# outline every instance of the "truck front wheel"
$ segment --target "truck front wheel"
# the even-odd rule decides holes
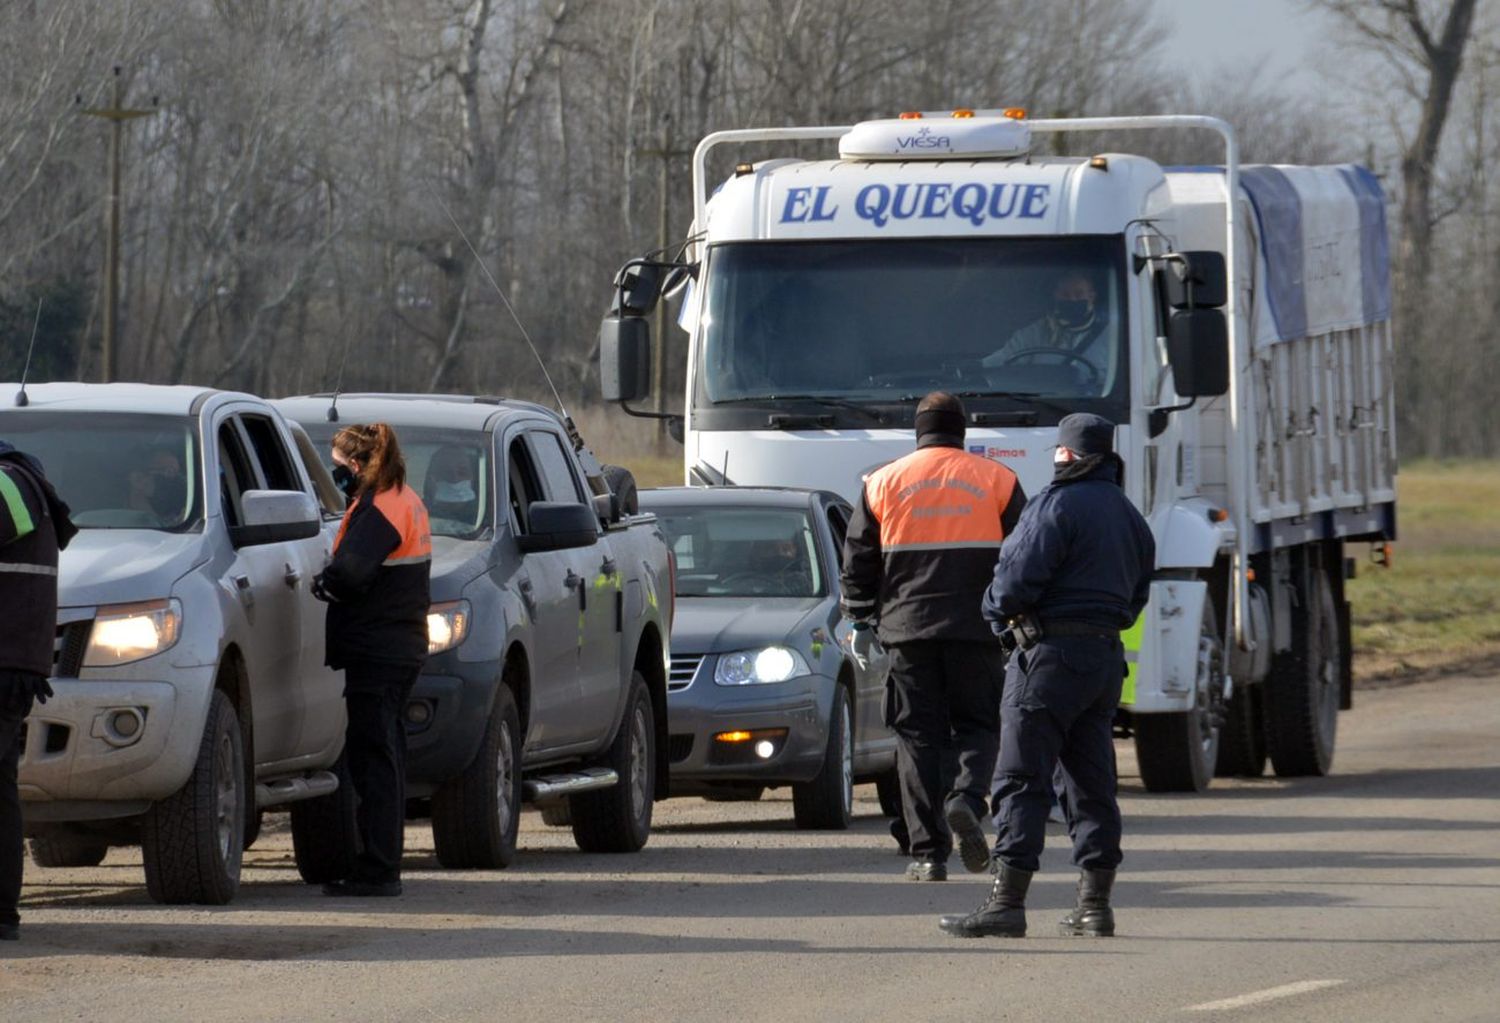
[[[517,845],[521,800],[521,742],[519,714],[510,687],[502,683],[497,686],[487,730],[476,755],[463,772],[443,785],[432,797],[432,826],[437,860],[448,869],[501,869],[513,862]]]
[[[149,896],[156,902],[172,904],[192,903],[218,905],[228,903],[235,895],[240,881],[246,794],[241,733],[234,707],[223,691],[213,691],[196,761],[189,779],[178,792],[152,805],[142,820],[143,860]]]
[[[1223,723],[1224,656],[1216,611],[1211,596],[1206,596],[1200,630],[1193,708],[1185,712],[1135,715],[1133,721],[1137,757],[1143,785],[1149,792],[1200,792],[1207,789],[1214,775],[1219,754],[1220,734]]]
[[[650,834],[655,786],[655,736],[651,699],[644,677],[639,671],[634,670],[625,715],[604,762],[619,774],[619,782],[610,788],[581,793],[570,797],[572,826],[576,844],[585,852],[634,852],[645,846]]]

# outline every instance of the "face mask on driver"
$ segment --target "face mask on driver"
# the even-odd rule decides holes
[[[341,464],[335,466],[332,471],[332,478],[335,484],[346,497],[351,500],[356,496],[359,484],[358,476],[346,466]]]
[[[1054,304],[1054,316],[1061,325],[1074,329],[1083,326],[1091,319],[1093,311],[1093,303],[1087,300],[1057,300]]]
[[[433,500],[438,503],[459,504],[475,500],[476,496],[472,481],[465,480],[456,482],[440,482],[435,485],[433,496]]]

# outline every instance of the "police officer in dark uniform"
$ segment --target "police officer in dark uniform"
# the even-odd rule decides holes
[[[44,703],[52,693],[48,680],[51,673],[57,613],[57,571],[59,551],[76,535],[67,507],[44,476],[40,463],[0,440],[0,608],[4,608],[4,622],[0,626],[0,940],[19,939],[18,905],[23,872],[23,843],[21,809],[18,788],[19,732],[34,700]]]
[[[1112,726],[1125,674],[1120,632],[1131,625],[1147,603],[1156,550],[1148,524],[1122,492],[1123,464],[1113,450],[1113,423],[1095,414],[1074,414],[1060,421],[1054,480],[1029,503],[1015,531],[1005,540],[982,611],[1006,647],[1014,644],[1001,705],[1001,745],[992,800],[997,828],[995,877],[989,899],[972,914],[941,917],[940,928],[953,935],[1020,937],[1026,933],[1024,900],[1043,848],[1054,767],[1061,762],[1065,808],[1080,876],[1077,906],[1060,923],[1063,935],[1110,936],[1115,930],[1109,895],[1122,851]]]
[[[947,860],[956,837],[965,868],[977,873],[989,868],[989,852],[980,823],[999,742],[998,706],[1005,661],[979,611],[995,553],[1018,519],[1026,498],[1012,470],[995,461],[963,450],[966,419],[961,401],[953,395],[935,391],[920,402],[915,415],[917,450],[869,475],[846,537],[841,599],[845,616],[853,621],[852,654],[863,662],[873,648],[875,636],[892,652],[884,719],[898,737],[898,766],[906,828],[893,831],[898,840],[909,835],[908,880],[945,881]]]

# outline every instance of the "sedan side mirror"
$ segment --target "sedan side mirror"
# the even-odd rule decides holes
[[[321,532],[322,522],[319,509],[311,496],[300,491],[250,490],[243,493],[241,500],[242,524],[229,527],[230,542],[237,548],[314,538]]]

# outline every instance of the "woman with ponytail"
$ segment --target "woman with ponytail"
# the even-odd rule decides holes
[[[350,778],[358,798],[357,824],[362,847],[350,877],[324,885],[324,894],[340,896],[395,896],[401,893],[400,873],[405,813],[405,736],[401,713],[426,657],[431,543],[427,510],[414,490],[406,485],[406,468],[394,431],[385,423],[343,427],[332,439],[333,477],[350,501],[334,543],[331,562],[314,581],[313,594],[329,603],[326,624],[327,664],[345,672],[345,697],[348,714],[345,753]]]

